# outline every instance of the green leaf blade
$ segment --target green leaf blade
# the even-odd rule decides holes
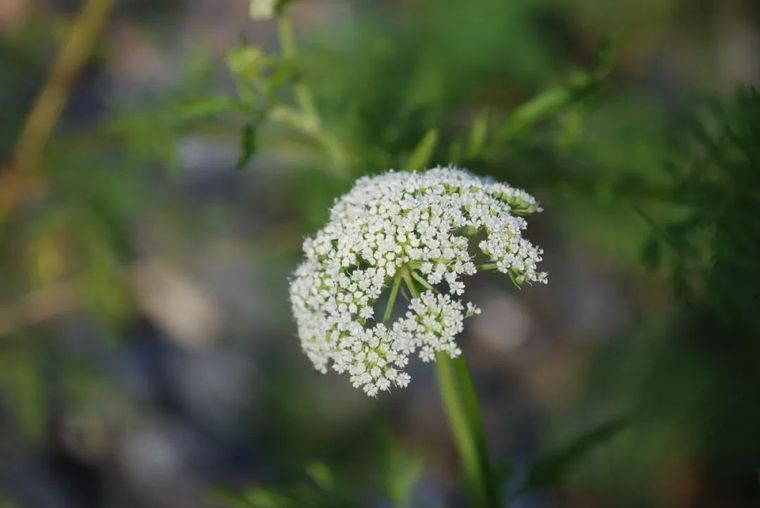
[[[543,489],[559,482],[565,474],[594,448],[613,437],[628,426],[628,420],[624,418],[617,418],[607,421],[590,430],[567,444],[555,450],[550,451],[534,463],[528,471],[525,478],[515,491],[518,495]]]
[[[433,128],[428,130],[418,143],[407,159],[404,168],[408,170],[415,171],[425,169],[431,161],[434,152],[437,146],[439,138],[439,134],[437,129]]]
[[[255,129],[252,123],[248,123],[243,128],[241,134],[241,146],[240,144],[241,153],[235,166],[239,170],[243,169],[251,160],[256,151],[256,144]]]

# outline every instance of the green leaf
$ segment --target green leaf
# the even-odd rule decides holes
[[[459,164],[462,160],[464,152],[465,143],[465,139],[462,137],[457,137],[449,142],[448,153],[448,160],[455,164]]]
[[[305,469],[307,474],[321,490],[328,491],[328,492],[334,490],[336,486],[336,480],[332,472],[328,466],[322,462],[318,461],[313,461],[308,464]]]
[[[465,155],[470,159],[478,157],[482,152],[485,145],[486,139],[488,132],[488,118],[486,114],[481,114],[474,121],[469,133]]]
[[[395,468],[390,471],[387,480],[389,493],[396,508],[405,508],[411,506],[411,499],[414,487],[419,479],[423,469],[423,460],[421,456],[409,454],[397,463]]]
[[[254,127],[250,122],[243,127],[241,135],[241,153],[236,164],[236,169],[240,170],[246,166],[255,153],[256,147],[255,131]]]
[[[407,159],[404,168],[412,171],[425,169],[430,162],[434,151],[438,143],[439,136],[438,129],[432,128],[426,132],[426,133],[419,142]]]
[[[598,48],[594,65],[589,71],[576,73],[567,85],[550,89],[542,93],[525,103],[512,113],[496,137],[497,143],[508,140],[520,135],[539,121],[555,114],[573,104],[577,103],[595,92],[602,81],[610,70],[613,45],[609,39],[605,39]]]
[[[261,488],[256,488],[246,493],[245,498],[251,508],[289,508],[297,505],[290,497],[273,489]]]
[[[287,8],[289,8],[290,4],[294,3],[295,0],[278,0],[275,7],[275,14],[278,16],[283,16]]]
[[[215,96],[188,102],[181,104],[177,109],[176,113],[179,118],[186,121],[189,120],[201,119],[221,113],[237,110],[237,102],[229,97],[223,96]]]
[[[608,421],[583,434],[569,443],[555,450],[550,451],[540,458],[530,467],[524,480],[515,492],[519,494],[539,490],[557,484],[567,472],[591,451],[595,447],[608,440],[626,427],[629,422],[624,418],[617,418]]]
[[[29,348],[9,348],[3,351],[0,357],[0,399],[11,413],[25,436],[34,439],[39,439],[44,436],[45,424],[47,418],[41,360],[39,353],[35,347]],[[39,337],[25,337],[21,339],[30,341],[39,340]]]
[[[662,248],[660,243],[655,236],[650,236],[645,243],[642,252],[642,260],[645,266],[655,272],[660,266],[662,258]]]
[[[210,501],[216,505],[217,504],[226,508],[251,508],[252,505],[246,499],[244,494],[225,487],[214,487],[208,495]]]
[[[414,487],[422,473],[424,461],[421,455],[416,451],[395,440],[386,425],[378,428],[378,436],[382,459],[380,464],[382,484],[380,488],[388,497],[392,501],[395,508],[407,508],[411,506],[411,499]]]
[[[280,59],[276,61],[266,86],[266,92],[270,101],[274,102],[278,93],[285,85],[290,83],[295,79],[296,69],[292,61],[287,59]]]

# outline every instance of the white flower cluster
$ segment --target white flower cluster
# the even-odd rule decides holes
[[[474,274],[480,269],[493,269],[509,275],[515,283],[546,282],[546,274],[536,271],[543,252],[521,236],[527,222],[520,216],[541,210],[536,200],[524,191],[451,167],[439,168],[418,173],[394,172],[358,180],[351,191],[336,201],[328,224],[313,238],[306,240],[303,248],[306,259],[298,268],[291,283],[290,296],[303,349],[318,370],[324,373],[330,368],[340,373],[347,372],[353,385],[372,396],[393,386],[405,387],[411,379],[404,370],[411,355],[416,353],[424,361],[432,361],[437,353],[444,353],[453,358],[462,354],[454,338],[462,331],[464,318],[480,311],[474,305],[458,300],[465,288],[460,276]],[[390,324],[395,300],[405,292],[410,301],[405,313]],[[468,252],[469,240],[477,235],[483,239],[478,243],[484,262],[476,265],[476,257]],[[385,313],[375,305],[385,303]]]

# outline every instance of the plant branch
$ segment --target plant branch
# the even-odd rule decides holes
[[[283,13],[277,17],[277,28],[281,49],[286,58],[293,60],[298,56],[298,49],[290,22],[287,16]],[[309,116],[318,121],[319,117],[310,88],[299,79],[294,85],[295,96],[301,109]]]
[[[18,301],[0,304],[0,337],[13,334],[27,326],[41,323],[60,315],[65,314],[75,309],[79,304],[82,292],[80,286],[71,282],[63,282],[36,290],[26,295]]]
[[[464,356],[460,356],[452,361],[455,368],[456,374],[471,432],[477,448],[480,465],[485,476],[484,481],[490,499],[495,505],[498,499],[498,488],[494,481],[494,476],[488,453],[488,449],[485,437],[483,421],[475,387],[468,367],[465,360]]]
[[[597,51],[595,62],[590,71],[574,76],[570,83],[565,86],[550,89],[529,100],[512,113],[507,121],[496,135],[494,141],[498,145],[513,138],[531,127],[539,121],[552,115],[594,93],[611,69],[613,45],[611,40],[604,40]]]
[[[438,290],[430,284],[427,280],[414,270],[412,270],[411,273],[412,277],[425,287],[427,289],[434,292],[437,292]]]
[[[419,297],[419,292],[410,274],[408,269],[402,269],[402,276],[410,292],[414,298]]]
[[[313,93],[306,83],[299,77],[294,84],[294,94],[298,105],[302,113],[299,125],[307,132],[316,138],[322,145],[334,163],[338,173],[343,173],[346,165],[346,155],[342,146],[338,139],[323,127],[321,118],[313,97]],[[285,13],[280,13],[276,19],[278,36],[282,52],[286,58],[292,61],[298,57],[298,50],[291,23]]]
[[[486,508],[497,508],[498,500],[488,458],[479,409],[467,368],[462,358],[452,359],[444,353],[438,353],[436,359],[436,369],[440,393],[451,431],[462,463],[466,484],[474,505]]]
[[[484,508],[497,508],[499,496],[490,464],[483,428],[482,419],[473,382],[463,358],[452,359],[444,353],[437,353],[436,358],[436,368],[440,393],[449,424],[463,467],[466,484],[475,505]],[[400,272],[412,295],[418,298],[419,292],[415,279],[428,287],[427,281],[413,270],[405,267]]]
[[[398,270],[394,276],[391,290],[386,307],[383,318],[383,323],[387,324],[390,320],[397,296],[402,278],[402,270]]]
[[[54,129],[73,88],[74,82],[92,53],[97,39],[114,4],[114,0],[88,0],[77,18],[62,49],[51,70],[49,77],[28,116],[14,151],[14,161],[23,169],[36,167],[42,151]]]
[[[27,117],[13,151],[12,164],[0,182],[0,219],[12,211],[21,201],[35,179],[34,174],[38,168],[42,153],[58,123],[64,108],[70,96],[77,77],[92,53],[96,42],[114,5],[115,0],[87,0],[74,23],[42,89]]]

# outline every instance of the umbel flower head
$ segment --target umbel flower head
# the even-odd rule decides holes
[[[411,356],[416,354],[424,361],[432,361],[439,352],[456,358],[461,353],[455,338],[462,331],[464,318],[480,312],[472,303],[461,301],[465,288],[463,276],[473,275],[479,270],[496,270],[508,275],[515,284],[546,282],[546,274],[536,270],[543,251],[521,236],[527,222],[521,216],[541,210],[536,200],[524,191],[453,167],[438,167],[422,172],[392,172],[358,179],[351,191],[335,201],[327,225],[302,245],[306,260],[296,270],[290,286],[290,297],[303,349],[318,370],[324,374],[329,369],[348,374],[353,385],[372,396],[393,386],[405,387],[411,379],[405,369]],[[408,308],[392,322],[393,310],[399,294],[408,296]],[[470,238],[479,238],[479,253],[469,253]],[[375,309],[384,302],[386,309]]]

